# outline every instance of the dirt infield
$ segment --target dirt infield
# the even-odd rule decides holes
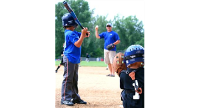
[[[106,67],[79,67],[79,76],[78,83],[79,93],[81,97],[84,101],[87,101],[87,105],[76,104],[73,106],[60,105],[61,97],[61,85],[63,78],[63,65],[56,74],[56,85],[55,104],[55,108],[123,108],[122,106],[122,102],[120,96],[121,91],[122,91],[119,86],[119,78],[116,74],[115,77],[108,77],[105,75],[109,74],[109,70],[106,70]]]

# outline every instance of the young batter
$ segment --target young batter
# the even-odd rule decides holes
[[[72,106],[76,103],[79,104],[87,104],[87,102],[83,101],[78,93],[78,63],[80,63],[81,47],[83,41],[85,37],[89,37],[90,33],[87,28],[82,29],[81,33],[80,33],[74,30],[77,26],[77,24],[71,15],[70,13],[66,14],[62,17],[62,24],[65,29],[65,33],[64,31],[65,37],[65,41],[64,50],[63,54],[64,54],[63,58],[64,66],[64,70],[62,86],[61,95],[61,104]],[[85,34],[88,33],[88,36]]]

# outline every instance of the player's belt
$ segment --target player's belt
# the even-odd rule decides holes
[[[135,91],[131,90],[125,90],[125,92],[126,94],[131,93],[135,93]]]
[[[128,74],[132,72],[131,70],[131,72],[127,71],[120,71],[123,73]]]

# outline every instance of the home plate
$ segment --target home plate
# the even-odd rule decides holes
[[[123,108],[123,105],[119,105],[120,108]]]

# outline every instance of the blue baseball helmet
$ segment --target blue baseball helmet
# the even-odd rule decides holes
[[[63,15],[62,19],[62,23],[63,27],[65,27],[72,26],[76,28],[78,25],[75,21],[71,14],[69,13],[67,13]]]
[[[144,64],[144,48],[140,45],[132,45],[128,47],[124,54],[124,63],[125,63],[127,67],[131,64],[135,63],[136,62],[143,62]]]

